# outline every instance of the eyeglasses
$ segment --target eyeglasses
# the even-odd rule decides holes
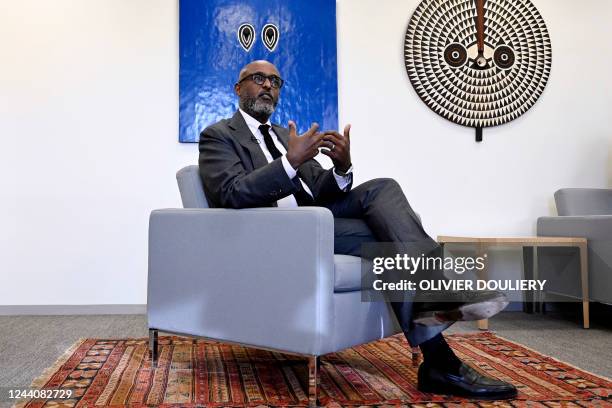
[[[250,78],[255,84],[262,86],[265,82],[267,78],[270,82],[272,88],[280,89],[284,84],[284,80],[279,77],[275,75],[266,76],[266,75],[260,73],[256,73],[247,76],[239,81],[238,84]]]

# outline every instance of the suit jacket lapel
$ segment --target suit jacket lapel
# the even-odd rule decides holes
[[[265,166],[268,162],[258,143],[254,141],[255,139],[241,113],[237,111],[229,122],[229,126],[235,137],[239,142],[249,153],[255,169]],[[288,150],[289,130],[273,123],[272,128],[278,137],[282,145]],[[308,186],[312,192],[313,187],[309,176],[310,172],[306,164],[297,169],[297,174]]]
[[[248,151],[255,169],[265,166],[268,163],[259,145],[247,125],[241,113],[237,111],[228,124],[233,133],[234,136],[244,148]]]

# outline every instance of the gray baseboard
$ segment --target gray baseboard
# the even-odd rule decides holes
[[[23,315],[142,315],[146,314],[146,304],[103,304],[101,305],[0,305],[0,316]]]

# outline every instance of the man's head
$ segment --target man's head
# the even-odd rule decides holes
[[[258,60],[245,65],[240,72],[238,80],[235,85],[235,92],[239,99],[239,105],[241,109],[261,122],[265,123],[273,113],[277,105],[282,85],[282,80],[279,81],[280,75],[276,67],[268,61],[262,60]]]

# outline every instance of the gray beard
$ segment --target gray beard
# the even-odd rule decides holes
[[[250,115],[256,118],[263,116],[267,117],[271,116],[275,109],[276,103],[272,102],[268,102],[261,100],[256,97],[253,98],[249,97],[241,97],[240,100],[239,105],[241,109]]]

